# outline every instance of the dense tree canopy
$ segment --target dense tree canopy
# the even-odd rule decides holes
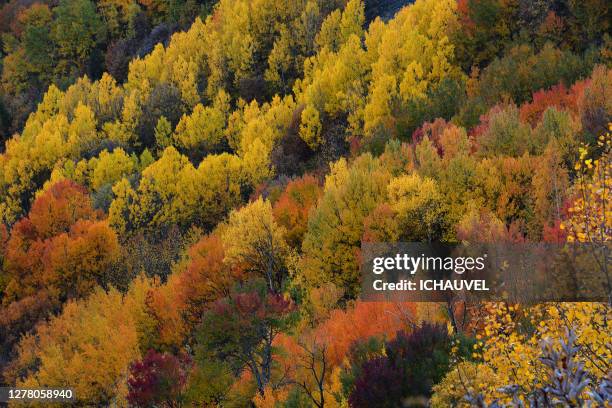
[[[433,0],[365,2],[358,0],[110,0],[46,1],[10,0],[0,8],[2,42],[0,90],[0,386],[74,388],[79,405],[317,407],[398,406],[401,401],[448,406],[478,401],[480,407],[545,396],[567,397],[553,378],[587,378],[576,398],[598,404],[610,397],[610,303],[554,303],[543,305],[368,302],[361,300],[361,247],[364,242],[582,243],[599,252],[609,243],[612,215],[609,210],[612,87],[610,7],[606,1]],[[607,262],[593,269],[594,279],[610,291]],[[552,371],[551,366],[563,359],[577,369]]]

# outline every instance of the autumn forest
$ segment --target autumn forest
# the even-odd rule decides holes
[[[148,407],[360,408],[379,407],[612,407],[612,282],[611,271],[612,211],[609,200],[612,177],[612,6],[607,0],[2,0],[0,7],[0,387],[73,389],[75,406]],[[362,299],[360,260],[362,244],[381,242],[581,243],[606,254],[594,273],[603,274],[610,294],[607,302],[554,302],[531,305],[503,302],[459,303],[373,302]]]

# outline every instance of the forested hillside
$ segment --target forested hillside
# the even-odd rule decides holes
[[[424,303],[381,303],[360,301],[360,250],[362,242],[587,242],[594,246],[609,244],[612,234],[609,192],[611,180],[612,65],[611,10],[606,0],[431,0],[371,2],[356,0],[73,0],[47,1],[11,0],[0,11],[3,50],[1,83],[3,148],[0,161],[0,384],[27,388],[71,387],[81,406],[331,407],[490,406],[553,395],[556,363],[572,361],[560,378],[583,378],[555,399],[572,395],[574,406],[602,403],[611,396],[611,303],[555,303],[531,306],[492,302],[472,307]]]

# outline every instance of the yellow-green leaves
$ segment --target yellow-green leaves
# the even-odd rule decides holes
[[[146,326],[145,302],[147,293],[156,284],[143,278],[137,278],[133,283],[128,293],[123,295],[112,287],[108,293],[99,288],[92,296],[85,300],[69,302],[60,315],[52,318],[38,327],[35,335],[29,335],[23,338],[17,348],[19,354],[15,362],[17,368],[22,369],[25,375],[17,380],[18,386],[38,388],[44,387],[69,387],[74,389],[77,400],[87,404],[105,405],[115,403],[122,405],[126,404],[127,386],[126,381],[130,363],[140,358],[139,342],[143,341],[144,334],[142,328]],[[28,370],[36,360],[39,370],[35,371]]]
[[[344,158],[333,164],[330,175],[326,178],[324,193],[310,217],[307,231],[302,246],[304,255],[301,262],[299,277],[307,288],[318,287],[324,283],[332,282],[345,290],[347,297],[354,297],[360,290],[357,256],[364,228],[363,223],[364,219],[385,197],[390,174],[381,164],[379,160],[367,154],[359,157],[350,166]]]
[[[192,150],[204,152],[204,153],[214,151],[220,148],[222,144],[229,111],[229,97],[225,92],[221,91],[218,95],[213,106],[205,107],[201,104],[196,105],[191,115],[184,115],[177,126],[174,138],[176,146],[188,151]]]
[[[269,289],[276,292],[280,291],[283,280],[286,276],[286,269],[285,264],[289,249],[285,241],[285,230],[277,224],[273,216],[271,203],[261,198],[238,210],[231,212],[227,225],[221,228],[221,236],[225,249],[225,262],[242,268],[246,271],[263,278],[268,285]]]
[[[302,110],[300,128],[300,136],[311,148],[315,149],[321,142],[321,131],[322,125],[320,121],[319,111],[309,104],[303,111]]]
[[[395,123],[399,119],[394,111],[393,116],[389,116],[389,106],[406,107],[409,102],[425,98],[427,91],[438,84],[446,77],[457,77],[461,75],[458,67],[454,66],[453,46],[448,39],[448,28],[456,24],[455,1],[419,0],[412,5],[401,10],[396,17],[383,27],[380,22],[373,24],[367,37],[368,52],[374,59],[372,65],[372,80],[370,84],[370,94],[366,109],[364,129],[367,136],[374,136],[382,130],[394,136]]]
[[[153,228],[159,226],[175,224],[184,227],[194,224],[210,227],[216,224],[228,211],[241,201],[241,187],[245,179],[241,160],[236,156],[225,154],[207,156],[197,169],[173,147],[169,147],[163,153],[160,159],[143,170],[142,175],[137,187],[132,187],[127,179],[123,179],[112,188],[115,198],[110,207],[109,216],[112,225],[123,232],[138,228]]]
[[[138,164],[133,157],[128,156],[123,149],[118,148],[111,153],[105,150],[100,155],[97,159],[92,159],[89,166],[92,168],[90,182],[91,187],[94,191],[99,189],[106,184],[112,184],[122,178],[131,174],[135,171]]]
[[[445,209],[444,200],[439,190],[436,182],[432,179],[414,174],[409,174],[392,179],[388,186],[388,197],[391,207],[397,214],[397,220],[400,225],[400,234],[405,240],[416,241],[425,240],[432,241],[441,237],[445,219],[444,218]]]

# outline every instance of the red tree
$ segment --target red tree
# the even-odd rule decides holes
[[[153,350],[149,350],[143,359],[132,364],[130,368],[130,376],[128,380],[129,392],[127,398],[130,405],[140,407],[160,406],[169,407],[180,406],[180,398],[187,381],[188,374],[191,364],[190,358],[184,354],[178,357],[171,354],[157,352]]]
[[[541,119],[544,112],[550,107],[554,107],[560,110],[566,110],[578,116],[578,102],[585,88],[589,84],[589,80],[576,82],[569,90],[562,84],[556,85],[547,90],[539,90],[533,94],[532,101],[522,105],[520,109],[520,117],[522,121],[530,123],[534,128]]]

